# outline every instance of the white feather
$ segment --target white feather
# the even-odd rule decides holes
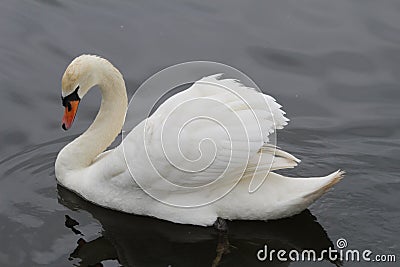
[[[115,136],[107,135],[108,127],[115,122],[121,112],[116,105],[115,110],[107,109],[111,119],[107,120],[104,110],[100,110],[98,118],[91,127],[99,132],[89,131],[60,152],[56,165],[56,175],[59,182],[88,200],[102,206],[126,212],[156,217],[174,222],[201,225],[212,225],[217,218],[263,220],[281,218],[301,212],[342,177],[343,172],[338,171],[324,177],[308,178],[288,178],[270,171],[295,167],[300,160],[268,143],[270,135],[277,129],[281,129],[289,122],[279,104],[271,97],[244,86],[235,79],[222,79],[219,74],[201,79],[188,89],[169,98],[147,119],[134,128],[118,147],[99,156],[88,166],[70,167],[69,162],[77,152],[81,153],[80,158],[85,160],[94,153],[85,152],[97,142],[98,146],[106,146]],[[100,87],[103,95],[103,102],[112,103],[124,93],[125,87],[115,88],[116,81],[108,84],[105,80]],[[252,180],[263,181],[254,193],[249,192]],[[118,90],[114,95],[106,94],[107,90]],[[190,206],[193,208],[185,208],[176,206]],[[105,64],[102,59],[97,64]]]

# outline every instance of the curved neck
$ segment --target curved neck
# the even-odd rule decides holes
[[[101,91],[102,99],[100,109],[94,121],[86,131],[72,142],[62,149],[58,156],[56,164],[70,170],[82,168],[89,166],[97,156],[109,147],[118,135],[122,128],[124,123],[127,109],[127,97],[125,84],[121,73],[107,61],[100,61],[96,75],[99,81],[98,84]]]

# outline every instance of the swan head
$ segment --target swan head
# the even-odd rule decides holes
[[[73,60],[66,69],[62,78],[62,103],[65,108],[65,110],[62,122],[62,129],[67,130],[71,127],[77,112],[80,101],[92,87],[98,83],[97,79],[97,75],[100,60],[105,60],[97,56],[89,55],[81,55]]]

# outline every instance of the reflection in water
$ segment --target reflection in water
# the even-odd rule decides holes
[[[75,226],[79,225],[79,224],[76,220],[72,219],[69,215],[65,215],[65,226],[70,229],[71,229],[74,234],[79,235],[83,235],[80,231],[75,228]]]
[[[93,240],[86,240],[81,237],[77,238],[77,247],[70,255],[71,260],[75,258],[80,260],[80,266],[102,266],[102,261],[113,260],[124,266],[251,266],[255,265],[270,266],[288,266],[291,262],[281,262],[275,259],[271,262],[261,262],[257,260],[256,253],[267,244],[269,250],[273,249],[278,250],[283,248],[287,251],[294,249],[300,252],[305,249],[312,249],[318,252],[333,246],[326,232],[313,215],[307,210],[293,217],[270,222],[254,221],[233,221],[228,224],[229,230],[227,234],[218,232],[212,227],[202,227],[176,224],[152,218],[126,214],[99,207],[88,202],[62,187],[58,186],[58,199],[61,204],[72,210],[86,210],[101,223],[103,230],[100,236]],[[78,222],[66,215],[66,224],[69,228],[78,226]],[[339,262],[332,263],[339,266]]]
[[[81,237],[77,242],[77,246],[74,251],[70,255],[70,261],[74,258],[78,258],[81,260],[79,264],[81,266],[103,266],[102,261],[111,260],[119,262],[118,258],[118,254],[112,243],[102,236],[91,241],[87,242]]]

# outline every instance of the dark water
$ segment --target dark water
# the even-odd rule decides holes
[[[400,182],[399,178],[400,132],[400,1],[337,0],[215,1],[173,0],[144,1],[112,1],[2,0],[0,4],[0,207],[0,266],[99,266],[100,261],[105,266],[210,266],[214,263],[223,266],[334,266],[328,261],[316,263],[258,262],[255,253],[267,243],[270,248],[325,249],[334,244],[338,238],[346,238],[349,248],[362,250],[369,249],[375,254],[395,254],[400,261]],[[99,92],[91,92],[82,104],[74,127],[67,134],[60,129],[62,110],[60,99],[60,79],[65,68],[74,57],[83,53],[95,53],[110,59],[123,73],[131,92],[156,71],[177,63],[195,60],[211,60],[231,65],[245,72],[261,87],[281,103],[291,119],[290,125],[278,134],[278,145],[303,160],[299,167],[289,172],[292,176],[318,176],[341,168],[347,171],[345,179],[302,214],[289,219],[272,222],[231,222],[228,236],[217,234],[213,229],[178,225],[153,219],[117,213],[91,205],[56,185],[53,166],[57,152],[90,124],[99,107]],[[377,266],[373,263],[344,262],[345,266]],[[396,266],[396,263],[383,263],[378,266]]]

